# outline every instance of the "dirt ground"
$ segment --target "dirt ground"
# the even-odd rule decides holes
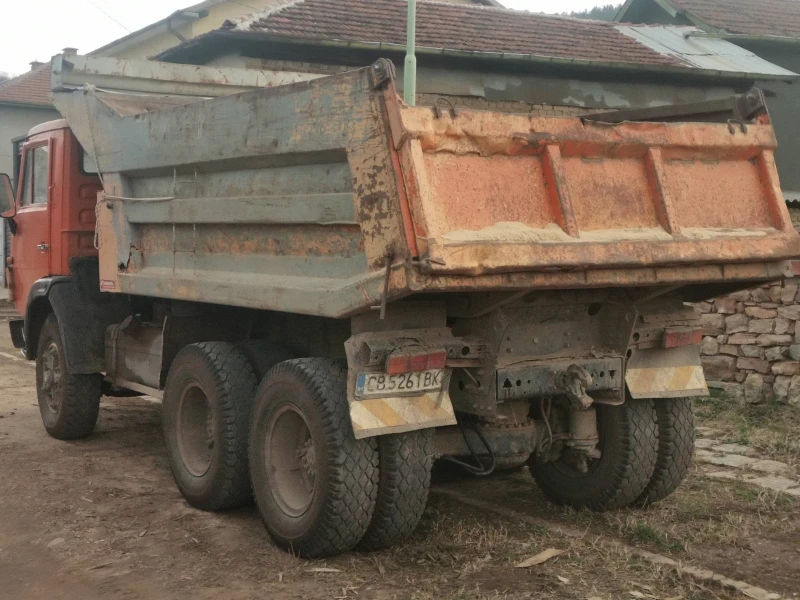
[[[629,598],[687,599],[733,599],[747,596],[652,563],[631,551],[631,546],[670,556],[682,565],[706,568],[793,599],[800,591],[800,500],[784,494],[764,491],[741,482],[713,480],[696,469],[679,492],[656,508],[599,515],[555,507],[545,502],[525,470],[478,480],[438,471],[427,513],[415,537],[393,550],[369,554],[354,553],[323,561],[299,560],[273,547],[254,508],[215,514],[193,510],[182,499],[172,481],[160,431],[160,405],[141,398],[103,400],[97,433],[80,442],[60,442],[47,437],[40,423],[34,385],[34,369],[12,350],[5,323],[0,322],[0,599],[46,599],[272,599],[276,600],[330,598],[401,599],[545,598],[595,600]],[[550,547],[566,552],[537,567],[515,568],[516,564]],[[484,502],[500,512],[486,510]]]

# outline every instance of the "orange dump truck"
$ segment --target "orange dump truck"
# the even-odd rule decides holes
[[[568,119],[407,106],[398,98],[389,61],[340,75],[287,85],[255,72],[63,55],[53,60],[53,101],[65,119],[37,127],[23,144],[18,190],[0,181],[0,202],[14,235],[8,276],[21,319],[10,323],[14,341],[37,366],[36,381],[44,427],[59,440],[88,436],[95,426],[101,395],[146,394],[163,400],[163,425],[174,479],[189,504],[216,511],[255,501],[274,541],[307,557],[388,546],[412,532],[425,508],[433,460],[453,461],[476,475],[527,465],[534,481],[553,502],[601,510],[651,504],[670,494],[685,476],[693,450],[692,397],[708,393],[698,352],[700,323],[686,304],[781,278],[800,246],[783,200],[773,159],[776,141],[762,97],[756,90],[725,102]]]

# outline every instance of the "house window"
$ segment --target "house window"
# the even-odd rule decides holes
[[[23,185],[21,199],[21,206],[28,206],[32,204],[47,204],[48,194],[49,148],[46,146],[40,146],[26,151],[25,170],[22,181]]]

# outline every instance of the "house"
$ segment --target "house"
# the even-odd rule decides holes
[[[800,72],[800,3],[796,0],[760,0],[756,2],[749,0],[627,0],[616,16],[616,21],[653,24],[690,25],[701,30],[693,35],[694,39],[712,39],[728,41],[772,63],[796,72]],[[796,117],[800,105],[800,86],[793,82],[770,79],[756,81],[757,85],[765,91],[779,142],[779,148],[776,157],[785,197],[790,204],[800,208],[800,120]],[[800,226],[800,211],[792,211],[798,214],[796,225]]]
[[[219,28],[228,20],[240,17],[244,12],[270,10],[296,3],[296,0],[249,0],[245,3],[238,0],[206,0],[177,12],[93,51],[89,55],[125,58],[146,59],[175,46]],[[13,173],[12,139],[25,134],[34,126],[46,121],[59,118],[50,101],[50,73],[49,64],[34,62],[29,72],[0,84],[0,172]],[[497,0],[438,0],[454,4],[501,7]],[[4,227],[0,227],[0,248],[6,248],[4,241]],[[4,280],[4,269],[0,269],[0,281]],[[65,49],[65,53],[74,53],[75,49]]]
[[[447,105],[500,110],[525,110],[546,114],[574,115],[600,110],[655,106],[723,98],[748,88],[756,80],[792,81],[797,77],[791,70],[780,68],[724,40],[691,37],[703,31],[695,27],[641,27],[508,10],[497,7],[423,2],[417,8],[418,101],[424,105],[440,101]],[[194,64],[243,67],[294,73],[305,76],[321,76],[369,64],[380,57],[391,58],[401,72],[406,38],[406,2],[402,0],[296,0],[230,20],[217,29],[159,53],[157,60]],[[398,84],[402,87],[402,72],[398,74]]]
[[[145,59],[176,45],[221,27],[225,21],[236,18],[246,12],[266,10],[294,3],[294,0],[249,0],[245,3],[235,0],[207,0],[175,12],[167,17],[108,44],[91,52],[90,55]],[[497,0],[438,0],[458,4],[471,4],[491,6],[501,6]]]
[[[37,62],[32,62],[30,71],[6,81],[0,84],[0,140],[4,140],[0,147],[0,173],[12,174],[13,162],[11,140],[16,137],[25,133],[34,126],[48,120],[59,118],[59,114],[53,108],[50,95],[50,66]]]

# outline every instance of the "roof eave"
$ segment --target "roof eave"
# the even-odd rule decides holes
[[[200,19],[207,15],[209,11],[192,11],[188,9],[176,11],[163,19],[157,21],[92,51],[87,53],[88,56],[104,55],[110,50],[119,47],[124,47],[133,42],[140,42],[151,38],[161,33],[169,31],[171,23],[178,19],[183,23],[189,23]]]
[[[417,55],[429,55],[471,58],[508,63],[527,64],[557,65],[590,68],[600,68],[620,72],[636,72],[644,74],[659,75],[667,74],[723,80],[767,80],[794,81],[800,78],[799,74],[789,75],[766,74],[716,70],[688,67],[609,61],[600,61],[553,57],[531,54],[496,53],[416,46]],[[406,45],[398,43],[372,42],[359,42],[343,40],[314,39],[283,36],[258,32],[248,32],[224,30],[216,30],[188,41],[187,44],[200,42],[211,37],[225,37],[241,39],[261,38],[266,41],[273,41],[288,44],[297,44],[326,47],[350,48],[364,50],[383,50],[395,52],[406,52]],[[170,53],[183,46],[183,44],[164,51],[154,58],[157,60],[168,58]]]
[[[17,101],[5,100],[0,99],[0,107],[28,108],[36,108],[46,110],[55,110],[55,107],[51,104],[45,104],[34,102]]]

